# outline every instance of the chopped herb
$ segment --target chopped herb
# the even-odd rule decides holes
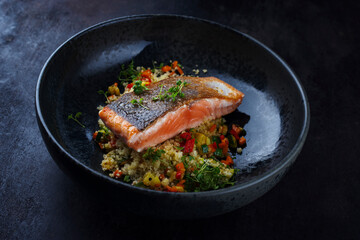
[[[152,160],[154,162],[160,159],[161,155],[166,152],[163,150],[154,150],[151,146],[150,149],[149,147],[144,155],[143,153],[143,158],[148,160]]]
[[[129,175],[126,175],[123,180],[125,182],[129,183],[131,180]]]
[[[149,110],[149,108],[143,105],[143,98],[138,99],[140,100],[132,99],[130,102],[134,105],[138,105],[148,110]]]
[[[68,115],[68,120],[72,119],[73,120],[78,123],[81,127],[85,128],[85,126],[78,120],[82,114],[82,112],[77,112],[74,117],[73,114]]]
[[[156,66],[156,62],[154,61],[152,62],[153,66],[152,72],[154,73],[156,69],[161,69],[164,65],[164,63],[160,63],[159,66]]]
[[[181,147],[175,146],[175,148],[179,150],[183,150],[184,148],[185,147]]]
[[[108,93],[110,92],[106,91],[104,92],[103,90],[99,90],[98,93],[99,94],[101,94],[105,96],[107,103],[109,101],[108,97]]]
[[[225,186],[230,185],[234,185],[235,181],[233,178],[229,179],[228,180],[225,176],[221,175],[220,170],[218,167],[213,167],[205,163],[199,168],[197,169],[192,173],[188,173],[188,171],[185,175],[185,189],[187,189],[187,191],[194,191],[196,192],[201,191],[214,190],[225,187]]]
[[[136,95],[140,95],[142,93],[146,90],[150,90],[147,87],[142,85],[142,81],[140,80],[137,81],[136,80],[133,87],[134,91],[134,92]]]
[[[121,66],[121,70],[118,76],[118,80],[123,83],[127,82],[127,83],[131,82],[139,77],[141,73],[139,71],[138,72],[134,66],[134,61],[131,61],[129,65],[126,68],[124,64],[122,65]]]

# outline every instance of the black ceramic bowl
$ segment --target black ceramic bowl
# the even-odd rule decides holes
[[[84,184],[84,186],[98,189],[93,193],[104,194],[116,205],[125,206],[136,213],[174,218],[188,218],[212,216],[231,211],[252,201],[270,190],[280,179],[295,160],[304,143],[309,125],[309,107],[303,87],[289,67],[276,54],[253,38],[230,28],[211,22],[190,17],[162,15],[150,15],[119,18],[95,25],[75,35],[58,48],[47,61],[39,77],[36,93],[36,108],[39,127],[50,154],[62,170]],[[134,59],[135,65],[152,66],[152,61],[165,62],[176,59],[183,63],[186,73],[191,74],[193,68],[209,70],[204,76],[215,76],[229,83],[245,93],[245,98],[237,112],[225,117],[230,121],[244,121],[247,132],[247,147],[236,159],[236,166],[242,173],[238,175],[236,185],[223,189],[205,192],[189,193],[175,193],[161,192],[135,187],[113,179],[106,175],[101,169],[102,152],[92,140],[92,134],[97,128],[97,106],[104,103],[103,96],[96,93],[100,89],[104,89],[116,81],[120,65]],[[87,128],[82,128],[75,123],[67,120],[67,116],[78,111],[83,113],[81,120]]]

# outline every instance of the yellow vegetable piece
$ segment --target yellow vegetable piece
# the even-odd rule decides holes
[[[150,172],[147,172],[144,177],[143,181],[144,185],[151,187],[156,187],[160,186],[160,182],[161,184],[159,177],[154,175]]]
[[[118,96],[120,95],[120,91],[118,87],[114,85],[112,85],[108,87],[108,93],[109,91],[110,95],[114,95]]]
[[[203,154],[201,146],[204,145],[208,145],[212,142],[210,142],[210,138],[206,137],[204,134],[200,133],[196,133],[195,136],[196,142],[196,146],[198,150],[201,154]]]

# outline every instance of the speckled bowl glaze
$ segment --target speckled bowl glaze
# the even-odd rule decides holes
[[[36,109],[39,127],[49,152],[59,167],[72,177],[83,183],[83,187],[94,188],[94,194],[102,194],[112,202],[136,213],[171,218],[195,218],[213,216],[231,211],[247,204],[269,191],[281,178],[297,157],[304,143],[309,126],[309,107],[305,92],[300,82],[287,64],[268,48],[250,36],[216,23],[190,17],[167,15],[148,15],[118,18],[95,25],[73,36],[57,49],[47,61],[39,77],[36,92]],[[236,156],[236,167],[241,169],[234,186],[214,191],[190,193],[177,193],[161,192],[135,187],[113,179],[106,175],[101,169],[102,152],[92,140],[92,134],[97,128],[97,105],[104,104],[103,96],[97,94],[97,90],[104,89],[116,81],[120,65],[134,59],[135,65],[152,66],[152,61],[165,62],[177,59],[185,66],[185,73],[192,74],[192,68],[200,69],[201,76],[215,76],[229,83],[246,94],[244,100],[236,112],[225,117],[229,121],[242,121],[247,131],[247,146],[241,155]],[[83,113],[81,120],[87,128],[81,128],[73,122],[67,120],[67,116],[78,111]],[[209,70],[205,75],[201,69]]]

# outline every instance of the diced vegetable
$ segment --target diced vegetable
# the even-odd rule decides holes
[[[152,73],[150,69],[146,70],[145,71],[141,73],[141,77],[150,79],[152,74]]]
[[[147,172],[144,177],[143,182],[146,186],[153,187],[159,187],[160,185],[160,181],[159,177],[155,176],[150,172]]]
[[[195,139],[189,139],[191,140],[187,140],[184,147],[184,153],[191,153],[193,150],[195,142]]]
[[[190,140],[192,138],[191,133],[187,132],[185,132],[181,134],[180,137],[181,138],[186,140]]]
[[[161,72],[165,72],[163,73],[171,71],[171,67],[167,65],[165,66],[163,66],[161,70],[163,71]]]
[[[222,160],[221,162],[226,165],[231,166],[229,165],[233,165],[233,161],[231,157],[229,156],[227,156],[226,160]]]
[[[242,136],[239,140],[239,145],[242,146],[246,144],[246,139],[243,137]]]
[[[108,91],[110,95],[113,95],[120,96],[120,91],[118,87],[118,84],[116,83],[108,87]]]
[[[232,148],[237,148],[237,143],[236,139],[233,135],[229,135],[228,137],[229,143],[229,147]]]
[[[201,145],[201,152],[204,154],[208,153],[209,150],[207,145],[205,144],[203,145]]]
[[[121,177],[123,173],[119,170],[115,170],[114,173],[114,177],[116,178],[120,178]]]
[[[237,141],[240,137],[239,136],[234,129],[231,129],[230,132],[230,134],[234,136]]]
[[[237,134],[239,135],[242,129],[242,128],[234,124],[232,124],[232,131],[233,129],[236,133]]]

